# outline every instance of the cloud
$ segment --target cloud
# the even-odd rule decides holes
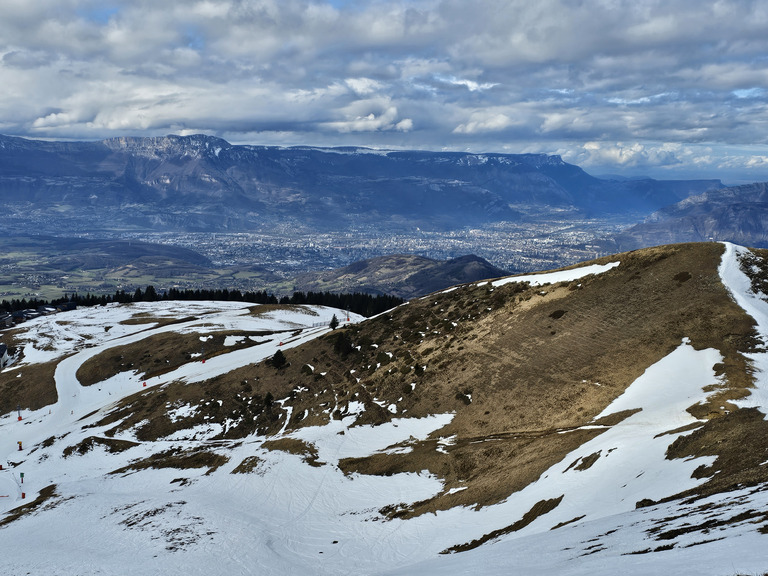
[[[409,118],[400,118],[397,107],[392,105],[387,99],[371,99],[357,101],[348,106],[344,112],[345,119],[325,123],[326,128],[340,133],[361,132],[397,131],[406,132],[413,128],[413,121]]]
[[[377,91],[383,88],[383,84],[379,81],[368,78],[349,78],[344,81],[350,89],[359,95],[367,95]]]
[[[504,130],[516,124],[510,117],[503,113],[490,111],[473,112],[469,122],[460,124],[453,130],[454,133],[461,134],[477,134],[487,132],[494,132]]]
[[[3,16],[0,20],[0,130],[22,136],[98,139],[117,135],[198,131],[256,143],[389,146],[518,151],[570,151],[566,157],[622,169],[681,170],[690,165],[757,173],[763,166],[764,151],[728,153],[738,147],[768,145],[768,72],[766,68],[768,4],[746,0],[633,2],[621,0],[510,2],[506,0],[380,0],[373,2],[310,0],[39,0],[35,2],[0,0]],[[685,153],[710,147],[708,154]]]
[[[587,142],[576,155],[580,162],[586,165],[628,167],[633,168],[654,166],[661,163],[667,166],[681,162],[680,156],[685,154],[685,150],[682,146],[675,144],[669,144],[649,145],[637,143],[609,143]]]

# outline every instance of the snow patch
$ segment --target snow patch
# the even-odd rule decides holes
[[[595,264],[569,270],[565,270],[539,274],[535,274],[509,277],[498,280],[478,284],[477,286],[487,285],[489,284],[496,287],[510,283],[525,282],[529,282],[531,286],[541,286],[547,284],[552,284],[562,282],[568,282],[579,279],[592,274],[600,274],[605,272],[620,265],[620,262],[614,262],[602,265]]]

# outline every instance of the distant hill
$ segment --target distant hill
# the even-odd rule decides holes
[[[0,235],[0,261],[4,267],[0,277],[0,300],[36,297],[47,299],[60,298],[66,293],[79,293],[114,294],[117,289],[133,290],[138,286],[144,287],[148,284],[165,287],[203,281],[217,276],[209,259],[195,251],[173,245],[141,242],[134,240],[78,238],[36,235]]]
[[[336,230],[350,226],[371,226],[377,229],[421,227],[443,229],[515,220],[529,207],[545,210],[572,208],[592,216],[634,212],[646,214],[686,197],[722,185],[719,181],[601,180],[551,154],[476,154],[447,152],[381,151],[362,148],[334,148],[237,146],[215,137],[197,135],[150,138],[117,138],[96,142],[47,142],[0,136],[0,199],[6,208],[6,219],[0,226],[18,232],[27,227],[36,233],[75,230],[249,231],[262,226],[296,226],[314,230]]]
[[[755,183],[747,185],[717,189],[692,196],[673,205],[662,209],[647,218],[644,222],[629,228],[615,238],[615,250],[625,250],[667,243],[709,241],[727,241],[755,247],[768,247],[768,183]]]
[[[297,290],[304,291],[358,292],[393,295],[406,299],[417,297],[452,286],[485,279],[506,276],[508,272],[494,266],[482,258],[472,255],[464,256],[444,261],[440,261],[414,255],[391,255],[364,260],[336,270],[303,274],[295,280]]]

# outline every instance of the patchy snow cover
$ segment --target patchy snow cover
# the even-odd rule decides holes
[[[59,496],[53,506],[0,528],[2,564],[8,574],[59,575],[133,574],[263,574],[267,575],[420,574],[424,576],[481,573],[486,575],[529,574],[557,575],[678,573],[689,575],[764,572],[766,538],[747,522],[731,524],[714,534],[691,533],[674,538],[675,550],[635,555],[661,545],[647,532],[663,523],[670,528],[768,506],[768,492],[743,490],[711,498],[711,504],[726,503],[726,508],[702,508],[705,502],[661,504],[635,510],[637,500],[657,500],[697,484],[690,473],[709,458],[667,461],[664,450],[679,434],[659,435],[694,421],[684,409],[705,396],[704,388],[718,381],[712,366],[721,359],[717,350],[696,350],[686,341],[642,375],[604,411],[604,415],[629,408],[642,410],[581,446],[523,490],[497,505],[484,508],[456,508],[407,520],[384,520],[380,511],[384,506],[407,504],[445,492],[442,482],[425,472],[381,477],[343,474],[336,465],[341,458],[365,456],[435,434],[452,420],[451,413],[419,419],[399,418],[381,426],[352,426],[354,415],[285,434],[317,450],[318,466],[309,466],[302,456],[262,448],[264,438],[256,437],[216,449],[230,460],[210,475],[203,469],[158,469],[112,475],[108,472],[162,450],[200,448],[205,428],[158,443],[141,443],[119,454],[107,454],[102,447],[64,459],[62,450],[104,430],[82,427],[98,420],[99,414],[77,421],[92,410],[108,411],[113,401],[142,387],[137,375],[124,374],[86,389],[79,386],[74,375],[83,361],[105,349],[143,337],[138,331],[197,330],[194,321],[169,326],[119,325],[116,318],[131,317],[125,309],[114,307],[99,311],[75,311],[67,327],[39,322],[38,334],[57,330],[69,338],[51,338],[54,347],[30,347],[41,358],[63,358],[55,374],[61,400],[48,409],[0,419],[0,462],[18,462],[14,469],[0,471],[0,513],[22,504],[19,472],[24,472],[28,503],[46,486],[56,484]],[[282,336],[284,348],[328,331],[306,327],[331,318],[334,310],[312,307],[313,313],[248,315],[236,306],[206,303],[194,312],[174,310],[174,315],[204,314],[207,332],[215,322],[239,330],[284,330],[282,334],[250,350],[247,360],[236,351],[184,366],[148,385],[162,384],[173,379],[202,380],[276,352]],[[560,505],[522,529],[462,554],[440,555],[443,551],[517,522],[537,501],[561,497]],[[734,266],[737,249],[728,245],[720,273],[736,299],[746,298],[763,334],[768,333],[768,305],[749,295]],[[760,371],[752,402],[764,406],[766,373]],[[251,473],[232,473],[247,458],[254,464]],[[536,281],[556,282],[575,277],[539,275]],[[572,465],[596,454],[590,467]],[[194,407],[174,407],[176,418]],[[598,273],[590,267],[565,272]],[[48,447],[38,446],[45,438],[53,438]],[[364,407],[350,404],[351,414]],[[155,316],[162,312],[146,307]]]
[[[763,299],[766,295],[759,295],[754,293],[751,288],[751,283],[749,279],[739,267],[739,257],[743,254],[749,252],[748,249],[725,242],[725,254],[721,262],[719,270],[723,283],[729,290],[736,303],[755,319],[758,336],[764,343],[768,343],[768,303]],[[757,407],[763,414],[768,414],[768,385],[758,385],[747,398],[733,403],[741,407]],[[754,364],[757,371],[758,381],[763,382],[768,376],[768,353],[754,353],[746,355]]]
[[[188,404],[175,407],[171,407],[167,410],[167,414],[170,420],[174,422],[181,419],[193,417],[197,412],[197,407]]]
[[[531,286],[539,286],[562,282],[568,282],[579,279],[592,274],[601,274],[620,265],[620,262],[613,262],[608,264],[600,265],[595,264],[577,268],[546,273],[525,275],[509,277],[486,283],[496,287],[510,283],[523,282],[529,282]]]

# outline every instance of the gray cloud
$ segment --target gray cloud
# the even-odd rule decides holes
[[[477,0],[386,0],[348,3],[317,0],[199,0],[159,2],[146,0],[0,0],[0,131],[30,137],[95,139],[120,135],[206,132],[240,143],[342,145],[558,152],[592,171],[620,170],[767,180],[768,108],[768,6],[763,1],[625,0]]]

